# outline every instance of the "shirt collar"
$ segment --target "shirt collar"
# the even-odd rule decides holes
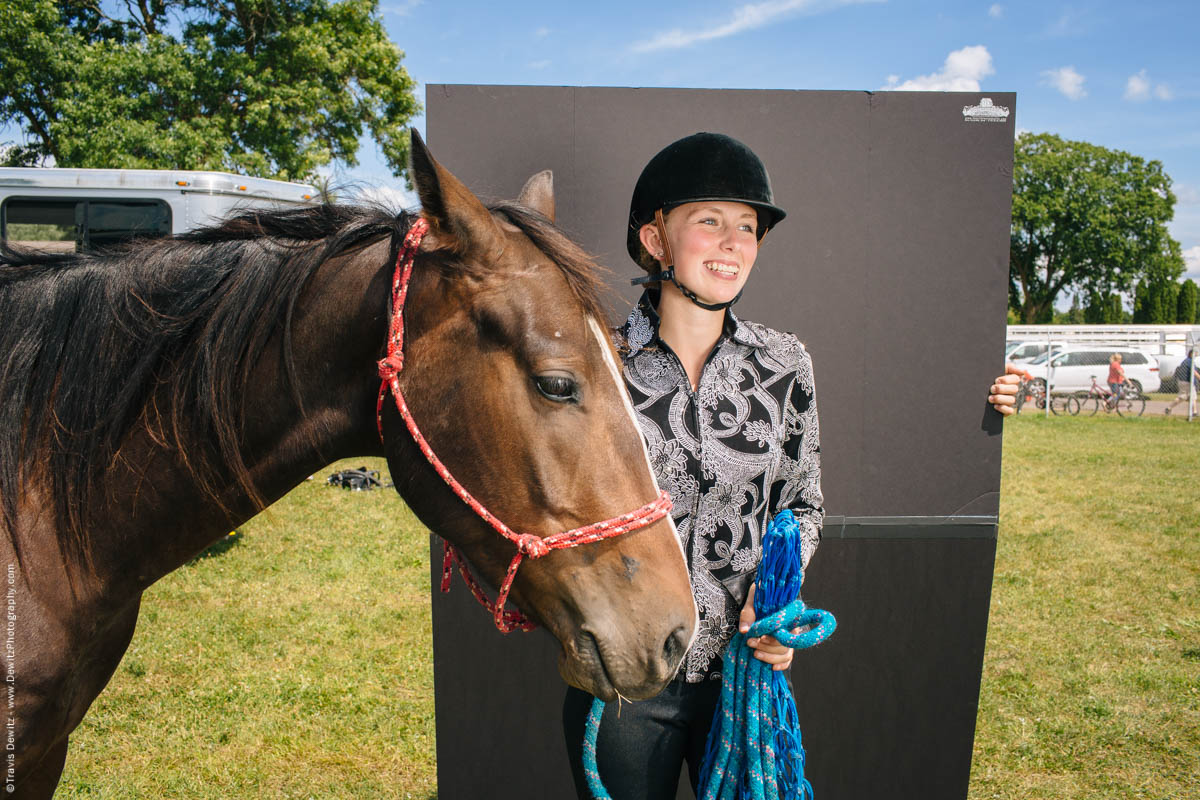
[[[631,357],[647,346],[658,341],[658,333],[660,318],[656,308],[660,290],[654,287],[644,290],[637,304],[619,331],[629,348],[628,356]],[[756,348],[766,347],[766,341],[756,329],[743,322],[733,313],[732,308],[726,308],[725,313],[722,337],[732,339],[740,344]]]

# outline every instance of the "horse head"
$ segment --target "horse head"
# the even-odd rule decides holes
[[[400,382],[411,413],[433,450],[457,480],[494,515],[516,532],[544,537],[622,515],[653,501],[658,491],[603,319],[590,259],[555,228],[552,180],[548,171],[530,178],[517,204],[500,204],[489,210],[464,184],[438,163],[414,133],[412,173],[429,227],[416,256],[405,313],[404,369]],[[525,614],[544,625],[561,642],[560,671],[566,681],[605,699],[651,697],[673,676],[693,636],[697,617],[685,563],[670,515],[640,530],[524,560],[509,597]],[[500,586],[516,547],[480,519],[426,463],[390,402],[382,419],[386,450],[398,490],[428,527],[461,549],[488,583]]]

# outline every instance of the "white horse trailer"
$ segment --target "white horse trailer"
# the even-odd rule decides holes
[[[318,191],[310,185],[241,176],[221,172],[119,169],[0,168],[0,238],[13,244],[42,249],[83,252],[136,236],[161,236],[181,233],[220,221],[234,211],[246,208],[275,208],[319,203]]]

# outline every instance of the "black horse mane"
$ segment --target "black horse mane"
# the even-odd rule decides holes
[[[372,207],[327,204],[296,209],[245,211],[219,224],[173,238],[142,240],[94,254],[53,254],[15,250],[0,242],[0,351],[6,355],[0,374],[0,515],[13,532],[21,483],[38,478],[50,492],[60,533],[82,555],[86,542],[84,511],[135,425],[145,425],[159,441],[178,450],[202,490],[214,499],[231,472],[253,499],[260,500],[238,449],[242,397],[251,371],[274,333],[282,331],[288,376],[295,376],[291,347],[291,319],[299,295],[322,261],[390,237],[390,260],[415,217]],[[514,224],[559,266],[586,310],[603,320],[594,263],[549,221],[517,204],[498,204],[492,210]],[[167,409],[152,406],[152,396],[164,386],[170,399]],[[212,443],[203,453],[187,452],[197,442]]]

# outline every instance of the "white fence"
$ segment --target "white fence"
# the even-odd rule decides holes
[[[1007,341],[1054,341],[1063,345],[1094,343],[1129,345],[1163,355],[1174,354],[1183,355],[1188,346],[1200,343],[1200,326],[1182,325],[1025,325],[1007,325]]]

